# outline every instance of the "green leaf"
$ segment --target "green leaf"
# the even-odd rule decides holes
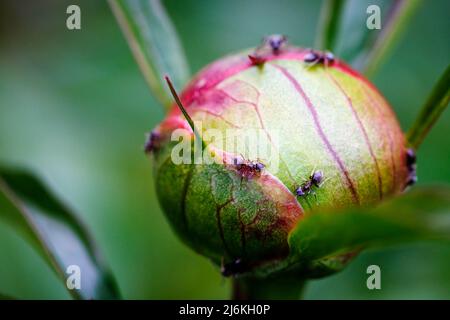
[[[387,16],[382,22],[381,31],[376,33],[366,42],[367,46],[362,50],[361,54],[353,64],[358,69],[363,71],[368,76],[372,76],[393,49],[403,33],[406,29],[408,24],[415,13],[421,2],[421,0],[396,0],[392,5]]]
[[[81,273],[81,289],[68,290],[73,297],[79,299],[114,299],[120,297],[114,280],[109,270],[106,266],[95,245],[92,238],[82,223],[62,202],[55,198],[41,182],[29,173],[0,167],[0,218],[8,223],[21,233],[24,237],[52,268],[63,282],[66,289],[67,268],[72,265],[79,266]]]
[[[407,137],[408,142],[414,149],[418,148],[434,124],[449,104],[450,96],[450,64],[446,69],[441,77],[432,90],[432,91],[422,108],[412,127],[408,132]]]
[[[173,104],[165,84],[164,76],[169,75],[177,88],[183,88],[189,77],[188,65],[181,45],[172,22],[161,4],[159,0],[109,0],[110,5],[119,23],[138,64],[153,94],[160,103],[168,109]]]
[[[450,240],[450,188],[446,186],[437,187],[417,188],[409,193],[384,202],[374,208],[368,208],[356,207],[349,210],[312,212],[302,219],[291,233],[289,239],[289,243],[293,259],[308,264],[320,264],[320,260],[370,247],[380,247],[405,242],[421,240]]]
[[[342,13],[345,2],[344,0],[329,0],[323,2],[319,23],[319,29],[317,33],[316,44],[316,48],[324,50],[328,50],[332,51],[335,49],[335,45],[340,25],[340,21],[342,17]]]

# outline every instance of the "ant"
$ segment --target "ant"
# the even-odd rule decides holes
[[[158,132],[154,131],[152,131],[149,135],[148,133],[146,144],[145,142],[144,150],[146,154],[150,154],[151,152],[155,151],[160,148],[161,136]]]
[[[409,148],[406,153],[406,163],[408,171],[408,179],[406,183],[406,187],[410,186],[416,183],[418,179],[417,180],[416,161],[416,155],[413,149]]]
[[[284,35],[274,34],[276,35],[272,35],[268,36],[263,39],[263,43],[267,45],[268,44],[272,50],[272,51],[274,54],[278,54],[283,46],[287,43],[287,37]]]
[[[265,167],[265,165],[259,161],[253,161],[244,159],[242,155],[240,159],[237,157],[233,159],[233,162],[238,172],[241,176],[243,179],[244,177],[248,179],[252,178],[256,176],[259,177],[262,171]]]
[[[232,261],[228,263],[224,263],[223,259],[222,257],[221,269],[221,273],[224,277],[228,277],[236,274],[245,272],[247,268],[246,264],[239,258]]]
[[[311,66],[313,66],[317,64],[322,64],[326,66],[332,65],[334,63],[335,59],[334,55],[330,52],[326,51],[326,52],[317,51],[315,50],[311,50],[304,56],[303,60]]]
[[[254,65],[259,65],[265,62],[265,57],[271,53],[276,55],[280,53],[282,49],[287,43],[287,37],[284,35],[275,34],[273,35],[267,36],[263,38],[262,43],[254,52],[253,54],[249,55],[249,58]]]
[[[307,181],[306,181],[295,190],[296,195],[300,197],[304,197],[312,193],[316,198],[316,195],[313,189],[313,187],[315,187],[320,188],[321,186],[325,181],[323,180],[324,176],[322,171],[316,171],[313,169]]]

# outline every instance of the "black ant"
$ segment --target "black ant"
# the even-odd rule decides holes
[[[281,35],[275,34],[276,35],[271,35],[266,37],[263,39],[263,43],[267,45],[268,44],[272,50],[272,51],[274,54],[278,54],[281,50],[283,46],[287,43],[287,38],[285,35]]]
[[[228,277],[236,274],[245,272],[248,269],[246,264],[239,258],[225,264],[222,258],[221,269],[221,273],[224,277]]]
[[[300,197],[304,197],[312,193],[315,197],[316,195],[313,189],[315,187],[319,188],[324,182],[323,178],[324,178],[323,172],[321,171],[317,171],[313,170],[310,175],[307,181],[306,181],[295,190],[296,195]]]
[[[161,141],[161,137],[159,133],[155,131],[153,131],[149,134],[148,135],[147,140],[145,144],[144,149],[145,153],[148,154],[160,148]]]
[[[322,64],[326,66],[332,65],[334,63],[335,59],[334,55],[330,52],[326,51],[326,52],[317,51],[315,50],[311,50],[304,56],[303,61],[307,63],[311,66],[313,66],[317,64]]]
[[[416,155],[413,149],[409,148],[406,153],[406,163],[408,171],[408,179],[406,183],[406,187],[410,186],[416,183],[418,179],[417,180],[416,163]]]
[[[251,60],[252,64],[259,65],[265,62],[266,58],[265,57],[271,53],[276,55],[280,53],[282,49],[287,43],[287,37],[283,35],[274,34],[276,35],[271,35],[263,38],[262,44],[255,50],[253,54],[249,55],[249,59]]]
[[[237,158],[234,158],[233,162],[238,172],[241,176],[242,178],[246,177],[244,178],[250,179],[254,177],[259,177],[262,171],[265,167],[265,165],[259,161],[255,161],[247,160],[242,157],[241,158],[235,157]]]

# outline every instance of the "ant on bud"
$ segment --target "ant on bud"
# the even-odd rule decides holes
[[[281,35],[275,34],[276,35],[271,35],[264,38],[263,43],[268,44],[272,50],[272,51],[274,54],[278,54],[282,48],[287,42],[287,38],[285,35]]]
[[[146,154],[148,154],[160,148],[160,143],[161,137],[159,133],[155,131],[153,131],[149,134],[148,134],[146,142],[144,146],[144,150]]]
[[[316,171],[313,169],[308,179],[301,185],[295,190],[295,194],[300,197],[304,197],[310,194],[312,194],[316,197],[316,201],[317,199],[316,195],[313,189],[315,187],[320,188],[325,181],[324,176],[322,171]]]
[[[408,171],[408,179],[406,183],[406,187],[411,186],[417,182],[416,161],[416,155],[413,149],[409,148],[406,153],[406,163]]]
[[[222,257],[221,269],[221,273],[224,277],[228,277],[236,274],[245,272],[247,268],[246,267],[245,263],[239,258],[234,260],[233,261],[225,264]]]
[[[322,64],[326,66],[332,65],[334,63],[335,59],[334,55],[330,52],[326,51],[326,52],[311,50],[304,56],[303,61],[310,65],[310,67],[318,64]]]
[[[250,179],[254,177],[259,177],[262,171],[265,167],[265,165],[258,160],[259,161],[253,161],[244,159],[241,155],[241,158],[237,157],[233,159],[233,163],[241,177],[244,178]]]
[[[263,38],[262,43],[253,53],[248,56],[253,65],[259,65],[263,64],[266,60],[266,56],[270,54],[274,54],[276,55],[280,53],[283,48],[287,43],[287,36],[283,35],[274,34],[274,35],[267,36]]]

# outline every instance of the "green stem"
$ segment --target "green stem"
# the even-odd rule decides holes
[[[342,14],[342,10],[344,6],[344,0],[329,0],[323,2],[319,23],[319,30],[317,33],[316,44],[316,48],[324,50],[334,50],[335,45],[337,37],[339,30],[340,21]]]
[[[233,300],[271,300],[282,299],[295,300],[300,299],[306,281],[297,273],[289,273],[287,274],[272,276],[265,278],[247,276],[233,279]]]
[[[441,77],[434,87],[431,93],[422,108],[412,127],[408,132],[407,137],[408,142],[414,149],[418,148],[434,124],[448,105],[450,98],[450,64],[446,69]]]

